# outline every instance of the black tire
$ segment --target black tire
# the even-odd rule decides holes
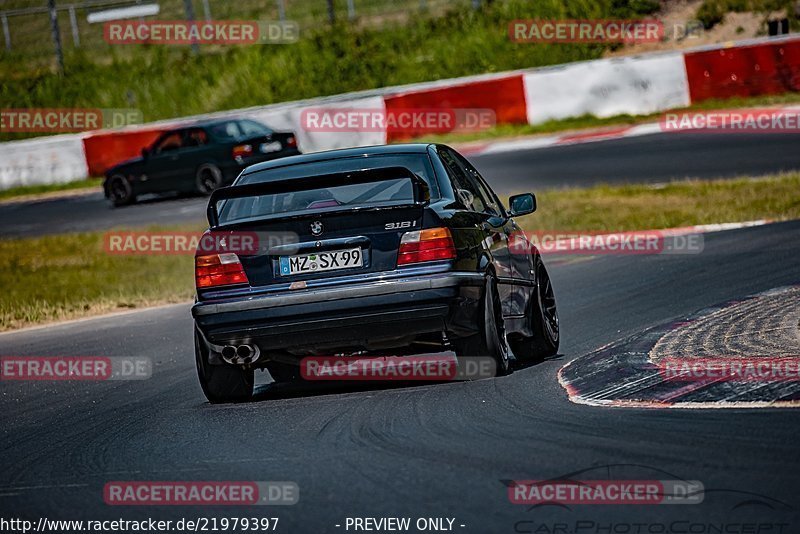
[[[118,207],[131,204],[135,202],[136,198],[133,192],[132,187],[125,177],[120,175],[113,175],[108,182],[108,197],[114,207]]]
[[[534,334],[532,337],[523,338],[515,343],[514,352],[517,357],[539,361],[558,354],[560,339],[560,328],[555,296],[550,279],[544,264],[540,262],[537,269],[535,294],[531,297],[529,318],[531,322],[530,327]]]
[[[491,356],[495,360],[497,367],[497,376],[507,375],[510,371],[510,349],[507,342],[502,317],[502,311],[496,279],[492,275],[487,276],[481,301],[481,309],[478,321],[479,334],[454,342],[458,356]]]
[[[229,364],[213,365],[208,362],[208,354],[204,344],[199,338],[199,334],[195,331],[195,349],[198,377],[203,391],[209,402],[214,403],[244,402],[252,398],[254,383],[254,373],[252,369],[247,370],[241,367]]]
[[[221,186],[223,177],[222,172],[215,164],[203,164],[198,169],[196,174],[195,187],[196,191],[200,194],[206,196],[210,195],[213,191]]]

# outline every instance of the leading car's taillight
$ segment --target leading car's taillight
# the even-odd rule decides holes
[[[403,234],[398,252],[397,266],[430,261],[452,259],[456,258],[456,250],[449,228],[432,228]]]
[[[221,286],[243,284],[249,283],[247,276],[237,255],[233,253],[225,253],[221,254],[204,255],[195,257],[195,276],[197,288],[207,288]]]
[[[244,158],[252,155],[254,151],[252,144],[245,144],[236,146],[232,149],[232,156],[238,161]]]

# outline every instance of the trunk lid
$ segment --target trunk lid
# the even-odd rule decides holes
[[[428,188],[423,180],[403,166],[249,184],[219,189],[212,194],[208,214],[212,232],[238,232],[256,236],[257,245],[251,253],[238,255],[252,287],[391,270],[396,268],[400,239],[405,232],[421,228],[425,207],[429,200]]]

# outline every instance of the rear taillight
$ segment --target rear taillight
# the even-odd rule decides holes
[[[449,228],[434,228],[410,232],[403,234],[398,252],[397,266],[430,261],[452,259],[456,258],[456,250]]]
[[[249,283],[247,276],[237,255],[233,253],[205,255],[195,257],[195,276],[197,288],[206,288]]]
[[[293,136],[289,136],[286,141],[286,145],[289,147],[295,147],[297,146],[297,142],[295,137]]]
[[[245,157],[249,156],[253,154],[253,146],[249,144],[240,145],[236,146],[232,149],[232,154],[235,160],[239,160]]]

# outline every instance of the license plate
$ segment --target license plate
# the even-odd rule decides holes
[[[352,268],[363,266],[362,253],[360,248],[329,251],[303,255],[289,256],[283,256],[279,258],[280,274],[284,276]]]
[[[268,153],[278,151],[282,149],[281,143],[277,141],[269,143],[262,143],[260,146],[260,151],[263,153]]]

